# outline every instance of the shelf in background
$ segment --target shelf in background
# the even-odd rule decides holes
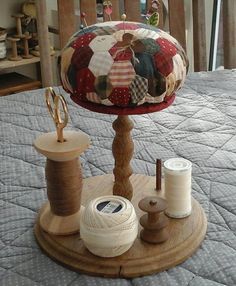
[[[29,59],[23,59],[19,61],[13,61],[6,59],[0,60],[0,71],[8,68],[12,68],[35,63],[40,62],[40,57],[38,57],[34,56],[33,58]]]
[[[0,75],[0,96],[3,96],[20,92],[28,90],[31,90],[39,88],[42,86],[40,81],[32,79],[21,74],[19,74],[14,72],[12,73],[8,73]]]

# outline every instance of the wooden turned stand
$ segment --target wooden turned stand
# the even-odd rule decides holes
[[[112,150],[115,161],[115,167],[113,170],[115,180],[113,188],[113,194],[121,196],[131,200],[133,195],[133,188],[130,182],[129,178],[132,174],[132,169],[130,165],[130,162],[132,158],[134,149],[134,144],[130,133],[133,127],[133,123],[127,115],[121,116],[120,114],[113,123],[113,128],[116,133],[112,146]]]
[[[203,240],[206,233],[207,225],[206,217],[203,210],[198,202],[192,198],[192,213],[189,217],[181,219],[169,219],[169,223],[166,228],[169,235],[169,239],[161,244],[153,244],[147,243],[141,240],[139,235],[134,244],[127,252],[120,256],[113,258],[104,258],[93,255],[86,249],[83,242],[78,234],[63,236],[52,235],[44,231],[40,224],[40,220],[48,205],[43,206],[40,212],[35,227],[35,233],[37,241],[43,250],[53,259],[74,270],[88,274],[98,276],[131,278],[156,273],[170,268],[188,259],[198,248]],[[145,213],[139,209],[138,204],[140,200],[147,196],[164,197],[164,190],[156,192],[156,182],[155,177],[140,175],[131,175],[130,180],[135,190],[131,201],[135,208],[138,219]],[[82,204],[85,205],[92,199],[100,196],[112,194],[114,179],[113,175],[104,175],[88,178],[83,181]]]
[[[64,133],[65,142],[57,142],[57,132],[47,133],[42,135],[35,140],[34,145],[37,151],[47,157],[46,170],[45,168],[47,187],[47,192],[49,201],[43,210],[40,215],[39,223],[41,228],[48,233],[56,235],[66,235],[75,233],[79,231],[80,219],[81,194],[82,188],[82,174],[78,156],[87,149],[89,145],[89,138],[84,132],[78,132],[68,131]]]

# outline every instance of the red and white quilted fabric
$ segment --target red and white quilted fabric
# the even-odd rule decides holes
[[[80,104],[81,101],[109,107],[132,108],[140,108],[140,106],[155,105],[166,102],[182,86],[185,79],[188,66],[188,61],[185,53],[178,42],[168,34],[152,26],[139,23],[117,21],[119,22],[105,22],[87,27],[75,34],[62,52],[60,70],[62,82],[65,89],[71,93],[73,100]]]

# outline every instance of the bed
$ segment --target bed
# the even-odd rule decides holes
[[[55,128],[44,101],[44,89],[16,94],[0,98],[0,237],[0,284],[5,286],[18,285],[67,285],[128,285],[203,286],[236,285],[236,70],[226,70],[224,71],[193,73],[189,75],[183,89],[179,91],[174,104],[161,112],[131,117],[134,122],[134,128],[132,134],[135,145],[135,152],[132,164],[134,173],[155,175],[155,160],[161,156],[162,160],[177,156],[186,158],[193,163],[193,176],[192,193],[204,208],[208,221],[208,229],[204,242],[194,255],[183,263],[169,270],[153,275],[128,280],[124,279],[111,279],[92,277],[71,271],[54,262],[41,251],[34,238],[33,229],[38,210],[46,199],[46,186],[44,176],[45,158],[37,153],[32,145],[36,137]],[[68,104],[70,117],[68,129],[82,130],[91,137],[91,146],[81,157],[84,178],[112,172],[114,162],[111,149],[114,132],[111,125],[115,117],[91,112],[79,107],[66,96]],[[56,86],[55,90],[66,93]]]

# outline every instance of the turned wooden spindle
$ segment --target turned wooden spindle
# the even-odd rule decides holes
[[[65,142],[58,142],[56,132],[47,133],[42,135],[35,140],[34,145],[37,151],[47,157],[45,172],[46,178],[48,200],[49,201],[44,209],[40,214],[40,225],[43,230],[54,235],[67,235],[75,233],[79,231],[80,225],[81,194],[82,190],[82,175],[79,158],[79,155],[87,149],[89,145],[89,138],[84,132],[65,131],[64,134]]]
[[[168,219],[165,215],[164,212],[167,207],[166,199],[165,201],[164,199],[157,197],[146,197],[140,201],[138,205],[141,210],[148,213],[148,214],[143,215],[140,219],[140,223],[143,227],[143,229],[140,233],[140,238],[146,242],[155,244],[164,242],[165,241],[169,238],[169,235],[166,228],[168,224],[169,220]]]
[[[28,59],[29,59],[33,57],[29,52],[29,47],[28,42],[30,38],[31,40],[32,36],[26,33],[23,36],[23,42],[24,54],[22,56],[23,58]]]
[[[129,178],[132,174],[132,169],[130,165],[130,162],[132,158],[134,149],[134,144],[131,135],[131,131],[133,127],[133,123],[127,115],[119,115],[113,123],[113,128],[116,133],[112,146],[112,150],[115,161],[115,166],[113,170],[114,176],[115,176],[115,180],[113,188],[113,194],[121,196],[131,200],[133,193],[133,189]]]
[[[9,41],[10,41],[11,45],[11,55],[9,56],[9,60],[16,61],[18,61],[22,59],[23,58],[18,55],[17,46],[17,42],[20,41],[20,38],[14,38],[10,37],[6,39]]]
[[[22,33],[21,17],[22,19],[24,16],[24,14],[16,14],[12,15],[13,19],[14,17],[16,21],[16,28],[17,34],[13,36],[15,37],[18,38],[21,38],[23,34]]]

